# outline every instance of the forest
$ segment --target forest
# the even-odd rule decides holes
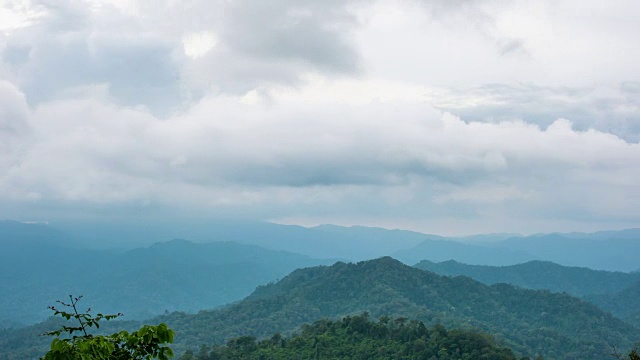
[[[640,337],[640,331],[635,327],[588,303],[564,293],[553,293],[547,290],[529,290],[505,284],[486,285],[466,277],[447,277],[405,265],[389,257],[354,263],[338,262],[331,266],[319,266],[296,270],[281,280],[258,287],[252,294],[243,300],[218,309],[201,311],[195,314],[175,312],[147,320],[152,323],[165,323],[177,333],[173,347],[177,355],[189,350],[196,351],[203,345],[209,346],[226,344],[230,339],[248,336],[259,340],[271,337],[276,332],[288,337],[299,331],[302,324],[315,322],[319,319],[335,320],[368,312],[372,318],[386,317],[415,319],[430,327],[440,324],[447,328],[491,334],[498,345],[510,348],[516,356],[543,357],[547,359],[605,359],[616,349],[629,352]],[[38,335],[60,325],[52,319],[30,327],[6,330],[0,333],[0,346],[6,359],[36,358],[46,348],[48,341]],[[101,328],[105,333],[117,331],[121,327],[131,332],[145,323],[136,321],[108,323]]]
[[[368,312],[370,319],[405,318],[420,322],[430,329],[440,325],[453,331],[489,334],[498,346],[508,348],[518,357],[554,359],[605,359],[616,349],[625,354],[637,346],[640,339],[638,303],[639,273],[597,270],[536,260],[509,266],[470,265],[450,260],[438,263],[426,258],[413,266],[389,257],[354,262],[314,258],[294,253],[233,242],[196,243],[184,240],[174,240],[129,250],[92,250],[71,247],[64,235],[47,226],[0,222],[0,232],[7,236],[2,254],[2,325],[0,331],[0,359],[37,359],[49,348],[51,340],[40,335],[65,325],[60,318],[47,318],[46,306],[70,293],[84,294],[88,305],[105,313],[124,312],[125,316],[102,324],[95,335],[108,335],[122,331],[135,332],[144,325],[164,323],[177,333],[171,347],[179,357],[189,351],[196,357],[204,344],[210,354],[215,346],[223,346],[233,339],[253,337],[257,344],[277,333],[288,340],[301,335],[303,325],[323,321],[336,321]],[[394,236],[406,238],[403,246],[419,243],[419,234],[375,229],[327,226],[318,228],[316,240],[311,236],[307,245],[319,245],[321,237],[335,234],[340,241],[366,242],[367,236],[377,236],[386,243]],[[272,227],[284,234],[305,233],[300,228]],[[459,249],[468,245],[458,243],[447,247]],[[434,238],[428,244],[445,242]]]
[[[269,359],[572,360],[640,360],[640,0],[0,0],[0,360],[265,360]]]
[[[325,319],[303,325],[300,333],[287,337],[277,333],[267,338],[260,340],[250,336],[239,337],[229,340],[224,345],[202,346],[198,352],[187,351],[178,359],[186,360],[281,359],[390,359],[465,360],[479,359],[496,360],[517,360],[511,349],[498,346],[489,335],[470,331],[448,330],[440,324],[428,329],[423,322],[401,318],[382,317],[377,321],[372,321],[367,313],[357,316],[348,316],[336,321]]]

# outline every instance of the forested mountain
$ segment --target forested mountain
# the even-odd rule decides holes
[[[225,242],[197,244],[182,240],[175,240],[125,252],[74,249],[64,247],[57,243],[44,241],[37,237],[32,241],[13,242],[0,253],[0,325],[10,326],[41,321],[50,315],[46,307],[54,300],[64,298],[69,294],[82,294],[92,300],[92,306],[106,312],[122,312],[130,319],[143,319],[169,311],[186,311],[193,312],[203,309],[209,309],[241,299],[251,293],[258,285],[279,279],[297,268],[322,264],[327,262],[288,252],[269,250],[257,246]]]
[[[548,261],[531,261],[526,263],[508,266],[500,266],[470,265],[451,260],[437,263],[424,260],[415,265],[415,267],[442,275],[452,276],[465,275],[486,284],[507,283],[530,289],[545,289],[554,292],[566,292],[579,297],[586,295],[611,294],[624,290],[640,280],[640,274],[591,270],[587,268],[562,266]]]
[[[388,257],[354,264],[338,263],[330,267],[324,266],[297,270],[277,283],[259,287],[253,294],[241,302],[220,310],[201,312],[196,315],[174,314],[160,318],[172,326],[179,334],[178,345],[196,347],[202,344],[222,343],[232,337],[247,335],[262,337],[277,332],[286,332],[295,329],[299,324],[321,318],[332,318],[368,311],[373,316],[412,317],[430,324],[442,323],[449,327],[477,328],[495,335],[499,341],[519,352],[529,354],[543,354],[548,358],[601,359],[609,355],[612,345],[627,349],[640,335],[639,330],[605,313],[594,306],[565,294],[556,294],[545,291],[526,290],[507,285],[488,286],[464,277],[450,278],[413,268]]]
[[[510,349],[497,346],[490,336],[475,332],[456,330],[448,330],[439,325],[429,330],[422,322],[409,321],[405,318],[392,319],[384,318],[376,322],[369,319],[366,315],[347,317],[337,321],[319,320],[310,325],[303,325],[301,334],[286,338],[279,334],[275,334],[266,339],[258,341],[253,337],[247,336],[231,339],[224,345],[210,348],[205,345],[196,353],[189,351],[182,356],[180,360],[283,359],[401,359],[436,359],[445,360],[472,359],[517,360]]]
[[[288,334],[302,324],[325,318],[335,318],[367,311],[375,318],[382,316],[415,318],[431,326],[440,323],[448,327],[477,329],[494,335],[499,343],[520,353],[533,355],[542,354],[545,358],[584,359],[602,359],[607,357],[614,344],[620,349],[628,349],[640,336],[640,330],[617,319],[594,306],[566,294],[527,290],[504,284],[488,286],[466,277],[446,277],[404,265],[396,260],[387,257],[355,264],[337,263],[332,266],[323,266],[296,270],[278,282],[258,287],[255,292],[242,301],[217,310],[202,311],[197,314],[174,313],[151,320],[152,323],[165,322],[177,332],[175,350],[197,349],[202,345],[222,344],[234,337],[249,335],[261,338],[277,332]],[[18,339],[5,341],[18,347],[11,351],[37,350],[32,341],[42,342],[42,338],[26,336],[22,329]],[[3,332],[1,336],[14,336],[14,332]],[[0,349],[4,353],[11,353],[10,349]]]
[[[638,281],[627,288],[616,293],[611,294],[587,296],[586,299],[591,302],[611,312],[615,315],[640,328],[640,281]]]

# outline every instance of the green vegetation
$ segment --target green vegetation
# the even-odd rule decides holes
[[[370,321],[367,313],[360,316],[346,317],[339,321],[323,320],[317,321],[311,325],[303,325],[301,334],[287,338],[277,334],[261,341],[251,336],[245,336],[229,340],[224,346],[216,345],[210,350],[206,345],[196,354],[189,350],[180,359],[185,360],[280,359],[408,359],[470,360],[472,359],[513,360],[517,359],[511,350],[497,346],[492,338],[487,335],[469,331],[455,330],[447,331],[441,324],[429,329],[420,321],[409,321],[405,318],[391,319],[383,316],[378,322]]]
[[[516,355],[542,356],[546,359],[608,359],[614,346],[626,354],[640,337],[640,330],[587,303],[569,295],[537,290],[527,290],[504,284],[488,286],[466,277],[446,277],[411,267],[387,257],[355,264],[337,263],[332,266],[322,266],[296,270],[278,282],[259,287],[255,292],[244,300],[216,310],[202,311],[197,314],[174,313],[154,318],[153,323],[165,322],[179,334],[172,348],[179,354],[189,349],[197,353],[202,344],[225,344],[231,339],[248,336],[260,339],[267,338],[275,332],[288,336],[300,329],[300,325],[322,319],[337,319],[367,312],[373,317],[413,318],[431,327],[441,323],[445,327],[492,334],[497,344],[512,349]],[[0,359],[27,359],[44,352],[38,334],[44,325],[39,324],[28,328],[0,332]],[[121,323],[118,327],[130,330],[140,327],[140,323]]]
[[[440,323],[449,328],[475,329],[494,335],[497,342],[521,354],[542,355],[548,359],[601,359],[609,357],[613,346],[623,349],[630,349],[634,341],[640,338],[640,330],[617,319],[594,306],[568,295],[522,289],[503,284],[488,286],[465,277],[449,278],[409,267],[389,257],[352,264],[338,263],[329,267],[324,266],[297,270],[279,282],[261,287],[243,301],[215,311],[202,311],[196,315],[176,314],[160,317],[181,335],[176,342],[176,350],[196,349],[203,344],[222,344],[230,339],[242,336],[267,337],[274,332],[290,334],[302,324],[325,318],[335,319],[368,311],[374,317],[386,316],[415,318],[430,326]]]
[[[586,299],[600,307],[609,311],[620,318],[637,327],[640,327],[640,280],[632,285],[625,289],[616,293],[603,295],[586,297]]]
[[[124,330],[110,335],[95,335],[87,333],[87,328],[100,328],[100,320],[110,320],[122,315],[108,315],[98,314],[94,317],[90,313],[90,309],[83,313],[78,312],[77,304],[81,297],[75,298],[69,294],[70,303],[59,301],[57,302],[70,310],[58,309],[54,306],[49,307],[55,314],[67,319],[77,321],[78,325],[72,326],[63,325],[59,330],[51,331],[45,335],[57,336],[51,343],[50,349],[41,360],[97,360],[101,359],[130,360],[156,359],[165,360],[173,357],[173,350],[166,345],[173,342],[175,333],[163,323],[156,326],[145,325],[137,331],[130,333]],[[81,335],[73,335],[74,332]]]
[[[452,260],[436,263],[424,260],[415,265],[416,268],[448,276],[468,276],[486,284],[507,283],[531,289],[545,289],[555,292],[565,292],[580,297],[604,310],[637,327],[640,326],[640,293],[640,273],[630,273],[599,271],[586,268],[568,267],[549,262],[533,261],[517,265],[497,267],[491,266],[463,264]]]

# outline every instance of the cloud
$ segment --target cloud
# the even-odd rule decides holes
[[[640,145],[597,130],[577,131],[568,120],[556,120],[546,128],[518,120],[495,122],[468,122],[456,116],[434,109],[401,91],[393,98],[386,92],[387,101],[371,89],[369,98],[348,99],[340,94],[354,82],[316,79],[304,88],[274,87],[247,103],[242,96],[215,95],[206,97],[187,112],[160,120],[142,109],[123,108],[102,98],[51,101],[38,106],[29,118],[38,139],[16,169],[5,177],[0,193],[9,201],[52,203],[101,204],[105,206],[169,206],[219,214],[248,213],[259,218],[320,217],[327,213],[347,218],[367,214],[372,218],[405,217],[405,221],[430,216],[435,219],[454,215],[471,219],[505,216],[586,221],[590,218],[617,216],[633,221],[638,220],[636,184],[640,181]]]
[[[12,84],[8,82],[0,80],[0,174],[5,174],[14,165],[20,161],[25,150],[26,145],[29,140],[30,130],[29,120],[30,114],[24,95]]]
[[[22,10],[6,9],[22,26],[14,26],[0,49],[1,71],[25,92],[30,103],[35,105],[58,97],[70,88],[106,84],[110,94],[122,105],[144,105],[160,116],[180,109],[187,103],[212,90],[242,94],[260,84],[298,82],[301,74],[314,70],[348,74],[358,71],[358,55],[349,40],[350,29],[358,25],[350,14],[350,2],[336,1],[318,2],[280,1],[261,4],[244,1],[230,3],[223,1],[186,3],[167,1],[143,1],[134,6],[126,6],[122,3],[105,1],[52,3],[44,2],[26,3]],[[28,21],[22,18],[37,11],[38,16],[30,16]]]
[[[592,128],[611,133],[633,142],[640,141],[640,102],[637,95],[640,85],[636,82],[627,82],[613,87],[554,87],[529,84],[492,84],[468,89],[432,91],[431,96],[431,103],[438,108],[454,113],[470,121],[496,121],[521,119],[526,117],[526,121],[536,123],[545,128],[559,117],[571,119],[575,126],[582,131]]]
[[[216,45],[217,41],[215,34],[204,31],[206,32],[191,33],[186,35],[183,39],[184,53],[188,56],[195,59],[201,57],[211,50]]]
[[[129,105],[143,104],[155,110],[162,111],[165,104],[179,98],[178,72],[172,59],[172,48],[159,39],[124,37],[117,30],[101,28],[101,24],[92,22],[94,14],[88,4],[76,2],[54,4],[50,3],[36,5],[44,12],[37,22],[13,32],[7,39],[0,53],[6,78],[16,83],[25,94],[29,103],[34,105],[63,96],[70,89],[106,83],[111,96],[122,104]]]
[[[349,5],[354,1],[325,1],[321,3],[314,1],[279,1],[267,3],[257,3],[250,1],[239,1],[230,6],[226,15],[222,35],[230,47],[243,54],[263,60],[300,61],[333,71],[352,72],[357,68],[357,55],[348,43],[349,28],[356,25],[355,19],[349,12]]]
[[[449,232],[456,228],[518,231],[569,230],[602,224],[618,227],[637,223],[640,121],[637,35],[639,7],[618,1],[605,6],[595,1],[420,1],[416,0],[344,1],[155,1],[92,0],[84,2],[21,1],[18,7],[1,6],[0,21],[0,192],[0,217],[37,214],[44,216],[150,212],[202,215],[229,214],[260,218],[359,223],[374,225],[405,224],[425,230],[432,225]]]
[[[29,1],[21,1],[18,0],[3,4],[0,8],[0,33],[2,33],[6,36],[17,30],[31,25],[44,15],[43,9],[37,6],[30,6]]]

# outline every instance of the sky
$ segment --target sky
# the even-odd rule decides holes
[[[310,226],[325,223],[407,229],[447,235],[499,232],[589,231],[640,227],[640,21],[640,3],[634,0],[503,0],[274,0],[270,1],[188,0],[0,0],[0,218],[23,221],[148,220],[231,218]]]

